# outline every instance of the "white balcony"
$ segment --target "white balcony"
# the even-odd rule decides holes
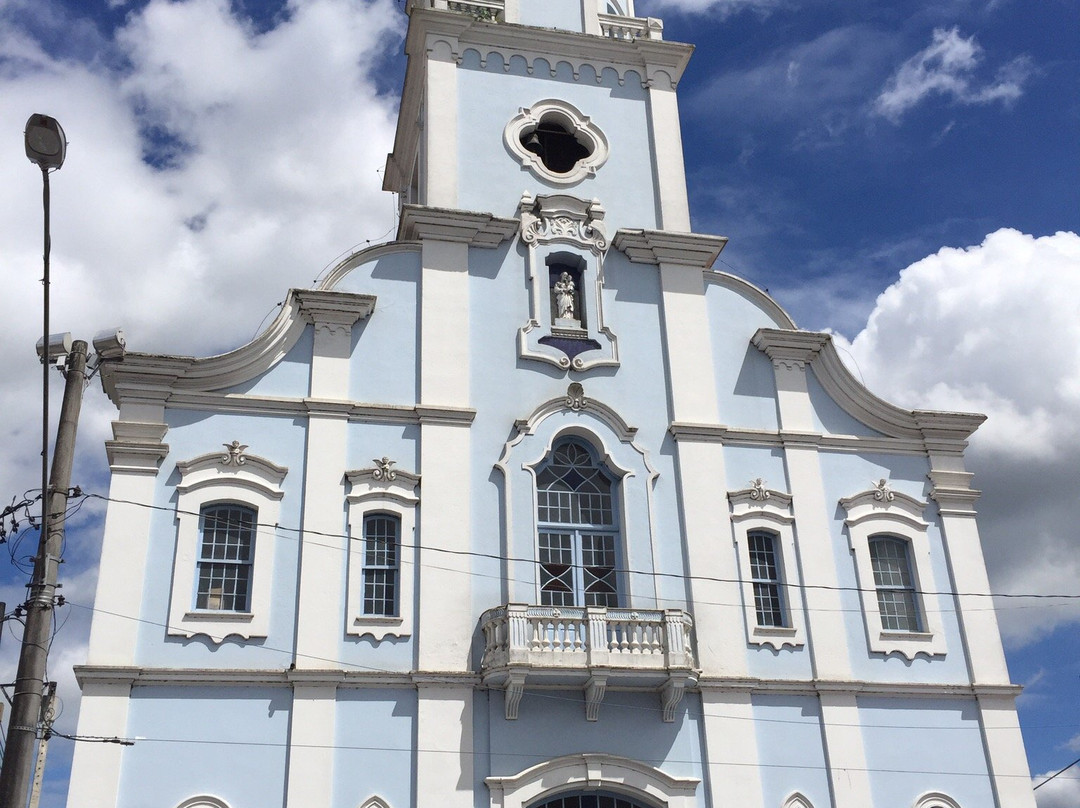
[[[657,18],[639,18],[617,15],[599,14],[600,34],[608,38],[626,40],[643,39],[663,40],[663,25],[661,20]]]
[[[601,607],[559,607],[509,604],[488,610],[480,619],[485,642],[481,670],[485,684],[506,689],[506,719],[515,719],[526,684],[548,687],[584,687],[587,720],[596,720],[606,687],[657,691],[660,695],[664,721],[672,722],[685,687],[697,682],[691,640],[692,619],[689,614],[679,609],[657,610],[616,609]]]

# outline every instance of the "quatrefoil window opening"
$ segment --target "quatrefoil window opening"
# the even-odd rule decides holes
[[[608,159],[608,146],[606,137],[592,121],[569,103],[556,99],[548,99],[520,109],[518,114],[508,123],[504,132],[504,141],[509,151],[523,166],[551,183],[565,185],[577,183],[591,175]]]

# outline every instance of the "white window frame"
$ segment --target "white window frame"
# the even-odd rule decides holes
[[[529,106],[520,108],[518,114],[509,121],[504,130],[504,143],[510,152],[524,168],[531,171],[540,178],[554,184],[566,186],[576,184],[593,175],[607,161],[609,154],[609,146],[606,136],[591,120],[570,103],[557,99],[543,99]],[[519,140],[526,130],[534,130],[544,118],[555,120],[581,143],[583,139],[591,154],[579,160],[569,172],[561,173],[552,172],[537,154],[527,150]]]
[[[206,636],[216,644],[233,635],[246,639],[268,636],[274,555],[281,500],[284,495],[282,484],[288,470],[258,456],[229,451],[205,454],[191,460],[178,462],[176,467],[182,478],[177,487],[177,531],[167,632],[171,636]],[[232,503],[255,509],[257,516],[253,559],[248,612],[201,610],[194,609],[202,537],[200,529],[201,513],[206,505]]]
[[[960,804],[952,798],[940,792],[930,792],[922,795],[914,803],[913,808],[961,808]]]
[[[586,753],[555,758],[524,770],[514,776],[493,776],[485,779],[491,795],[493,808],[525,808],[543,799],[551,799],[563,793],[584,789],[602,789],[658,805],[662,808],[695,808],[698,804],[696,795],[700,779],[670,776],[661,770],[635,760],[607,754],[590,754]]]
[[[947,650],[940,614],[939,596],[925,594],[939,591],[933,573],[927,522],[922,518],[928,503],[892,490],[883,479],[875,487],[839,501],[847,513],[845,524],[854,561],[869,649],[875,653],[887,654],[897,653],[912,661],[917,655],[944,656]],[[893,537],[908,542],[908,556],[915,592],[915,602],[922,630],[914,632],[883,629],[869,547],[870,539],[877,536]]]
[[[231,808],[224,800],[213,796],[205,795],[187,799],[178,805],[177,808]]]
[[[378,467],[346,472],[351,492],[346,496],[350,539],[348,557],[346,619],[345,631],[348,635],[359,636],[370,635],[376,642],[388,637],[407,637],[413,633],[413,605],[415,576],[416,510],[420,501],[416,490],[421,482],[418,475],[394,468],[384,460]],[[381,513],[396,516],[399,522],[397,614],[393,616],[370,615],[364,613],[364,568],[365,552],[364,529],[365,516]]]
[[[782,808],[813,808],[813,806],[809,799],[799,792],[794,792],[784,801]]]
[[[778,651],[785,646],[797,648],[805,644],[805,629],[795,544],[792,498],[788,493],[767,489],[758,479],[756,487],[728,492],[734,541],[739,564],[740,580],[748,640],[752,645],[768,646]],[[757,621],[749,542],[751,532],[766,532],[773,535],[778,575],[786,626],[760,626]]]

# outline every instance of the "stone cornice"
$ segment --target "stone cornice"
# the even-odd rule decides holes
[[[159,423],[114,421],[112,425],[114,439],[105,442],[107,456],[111,471],[115,473],[142,474],[155,475],[169,450],[169,446],[162,442],[169,426]]]
[[[343,325],[369,315],[375,306],[375,296],[338,292],[292,289],[288,294],[277,316],[267,329],[246,345],[224,354],[203,358],[161,355],[128,352],[122,362],[103,364],[101,372],[103,389],[117,407],[121,401],[146,400],[163,403],[179,391],[213,391],[235,386],[249,380],[270,369],[292,348],[309,322]]]
[[[927,451],[924,441],[905,438],[895,438],[884,436],[831,435],[785,430],[778,431],[735,428],[719,424],[706,424],[682,422],[673,422],[669,427],[669,431],[677,441],[716,443],[735,445],[779,447],[802,446],[824,450],[851,452],[880,452],[887,453],[925,455]]]
[[[727,237],[690,233],[629,229],[619,229],[612,240],[613,247],[625,253],[633,263],[669,264],[707,269],[711,266],[728,241]]]
[[[463,243],[478,247],[493,248],[515,235],[519,225],[518,220],[497,217],[492,214],[403,204],[398,232],[398,239],[409,240],[429,239]]]
[[[862,423],[890,438],[904,438],[919,441],[925,452],[960,455],[967,446],[966,440],[985,419],[983,415],[924,410],[906,410],[883,400],[868,390],[848,369],[841,360],[830,335],[780,329],[759,329],[751,340],[753,344],[772,358],[774,362],[796,362],[809,365],[825,392],[847,413]]]
[[[726,287],[748,298],[757,305],[767,314],[771,316],[779,329],[795,329],[796,325],[790,315],[774,300],[763,290],[740,277],[713,269],[703,271],[704,280],[707,285],[712,284]]]

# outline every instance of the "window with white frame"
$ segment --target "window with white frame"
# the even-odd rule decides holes
[[[399,549],[401,519],[397,515],[385,513],[369,513],[364,516],[363,536],[364,546],[363,579],[363,614],[376,616],[397,616],[398,610]]]
[[[351,488],[347,496],[350,543],[348,555],[346,633],[355,636],[370,636],[377,641],[390,637],[410,636],[413,631],[413,609],[416,509],[419,503],[418,491],[420,476],[394,467],[394,462],[384,457],[374,468],[346,472]]]
[[[560,606],[600,606],[617,607],[619,603],[618,567],[618,528],[614,505],[614,479],[598,461],[592,449],[580,439],[570,438],[558,442],[537,472],[538,548],[541,605]]]
[[[794,519],[790,494],[767,488],[763,480],[758,479],[751,482],[753,487],[728,493],[734,537],[738,558],[748,637],[751,644],[769,646],[778,651],[784,646],[797,647],[804,645],[804,622],[798,599],[790,596],[797,591],[799,579],[795,550]]]
[[[761,626],[784,627],[788,624],[780,580],[777,549],[778,535],[771,531],[754,530],[748,532],[747,536],[751,575],[757,624]]]
[[[167,634],[188,637],[204,635],[216,644],[233,635],[244,639],[267,636],[271,601],[271,588],[276,532],[287,469],[258,456],[244,454],[245,447],[235,440],[226,452],[210,453],[176,464],[181,479],[177,487],[177,532]]]
[[[869,537],[869,551],[882,629],[905,632],[917,632],[922,629],[916,602],[916,593],[910,565],[908,541],[888,535],[877,535]]]
[[[253,508],[233,503],[218,503],[203,507],[200,516],[200,533],[201,537],[195,603],[195,609],[202,610],[237,612],[249,612],[258,511]]]
[[[610,792],[575,792],[575,793],[553,798],[530,807],[532,808],[652,808],[647,805]]]
[[[935,580],[929,534],[930,526],[923,518],[927,504],[891,488],[883,478],[869,489],[839,502],[848,514],[845,523],[854,560],[869,648],[873,652],[887,655],[897,653],[910,660],[919,655],[940,656],[946,654],[946,644],[940,616],[942,605]]]

